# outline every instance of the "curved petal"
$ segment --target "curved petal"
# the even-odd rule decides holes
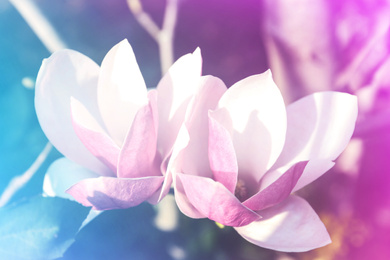
[[[291,196],[283,202],[273,207],[267,209],[260,212],[263,218],[246,226],[234,228],[240,235],[247,240],[252,243],[262,247],[280,251],[291,252],[301,252],[310,250],[327,245],[331,242],[329,235],[325,227],[317,215],[308,203],[303,199],[295,196]]]
[[[188,131],[184,123],[180,129],[173,147],[172,152],[170,159],[166,161],[168,163],[167,167],[166,176],[170,176],[173,182],[174,192],[176,202],[181,212],[189,217],[194,218],[206,218],[199,211],[195,209],[188,199],[186,195],[180,180],[176,176],[178,172],[181,172],[182,163],[183,151],[189,142],[190,138]],[[165,193],[169,188],[164,182],[163,187],[163,192],[165,189]]]
[[[188,129],[189,139],[188,145],[183,149],[180,162],[180,172],[187,174],[198,175],[208,177],[212,177],[208,155],[208,141],[209,137],[208,126],[208,111],[211,109],[215,109],[220,98],[226,90],[225,84],[218,78],[210,76],[206,76],[201,79],[199,86],[188,107],[185,119],[185,125]]]
[[[174,174],[177,172],[181,172],[182,171],[183,161],[182,163],[183,159],[184,150],[188,145],[190,141],[190,136],[187,128],[185,124],[184,123],[180,129],[173,147],[171,156],[170,156],[169,160],[164,161],[168,163],[167,168],[167,172],[172,172],[170,173]]]
[[[66,191],[71,195],[80,203],[87,207],[91,207],[96,210],[123,209],[139,205],[141,203],[151,197],[160,187],[164,179],[162,176],[154,176],[150,177],[133,179],[126,179],[110,177],[104,177],[85,179],[77,183]]]
[[[123,142],[135,116],[139,108],[147,104],[147,91],[145,83],[136,61],[135,56],[131,47],[127,40],[123,40],[112,48],[105,57],[102,62],[98,83],[97,99],[102,117],[109,134],[118,146],[121,147]]]
[[[103,175],[107,174],[111,172],[106,166],[91,154],[79,139],[73,129],[71,116],[70,97],[73,96],[82,102],[93,115],[97,118],[99,113],[96,102],[96,91],[99,68],[97,64],[87,57],[80,53],[70,50],[63,50],[52,54],[50,58],[44,60],[38,74],[36,83],[35,94],[35,107],[38,119],[42,129],[50,141],[60,152],[73,161],[93,171]]]
[[[308,162],[306,161],[304,162],[300,162],[294,165],[283,174],[277,179],[261,190],[256,194],[247,200],[243,202],[244,205],[252,210],[257,211],[273,206],[281,202],[287,198],[291,193],[297,182],[301,176]]]
[[[77,135],[90,152],[102,162],[109,167],[112,171],[112,176],[117,170],[117,166],[120,149],[105,132],[83,105],[79,101],[72,97],[71,96],[71,101],[72,121],[74,129]]]
[[[98,177],[99,175],[64,157],[53,162],[49,167],[45,175],[44,180],[43,187],[43,191],[45,195],[53,197],[55,196],[69,199],[74,200],[73,197],[66,193],[65,192],[67,189],[76,183],[84,179]]]
[[[182,183],[186,195],[191,204],[200,212],[210,219],[224,225],[238,227],[247,225],[252,222],[258,220],[260,216],[246,207],[228,190],[221,183],[213,181],[212,179],[203,177],[189,175],[178,173],[177,176]]]
[[[331,161],[335,160],[345,148],[349,141],[353,133],[357,116],[357,98],[349,94],[336,92],[320,92],[305,97],[288,106],[287,109],[288,125],[285,146],[273,169],[281,167],[287,168],[296,162],[315,159],[323,161],[324,169],[330,166]],[[305,172],[299,181],[301,186],[309,183],[324,173],[320,171],[315,171],[316,176],[308,176]]]
[[[309,184],[325,173],[332,168],[335,164],[335,162],[328,160],[321,160],[313,159],[308,162],[308,163],[303,172],[300,178],[296,184],[292,192],[294,192],[302,188],[308,184]]]
[[[172,175],[170,172],[168,172],[164,175],[164,179],[163,184],[159,190],[159,191],[155,192],[157,193],[149,199],[148,198],[148,202],[154,205],[158,204],[164,197],[168,194],[173,182]]]
[[[246,179],[251,179],[251,182],[258,182],[264,173],[270,168],[277,158],[282,150],[284,143],[287,124],[285,106],[280,92],[272,79],[271,71],[265,73],[248,77],[238,82],[228,89],[219,102],[218,109],[213,113],[213,117],[223,125],[232,135],[233,142],[235,149],[238,162],[239,174],[247,174]]]
[[[162,175],[160,171],[161,157],[156,153],[157,135],[157,131],[158,125],[154,124],[158,122],[155,118],[159,115],[154,114],[157,113],[156,106],[156,92],[154,91],[149,93],[150,99],[149,104],[139,109],[138,113],[136,115],[130,130],[124,142],[123,147],[120,153],[118,167],[118,178],[135,178]]]
[[[236,188],[237,182],[238,168],[237,161],[232,141],[230,135],[225,128],[209,115],[209,145],[208,150],[210,165],[215,181],[222,183],[231,193],[234,193]]]
[[[197,87],[201,75],[202,65],[202,61],[200,49],[196,49],[194,53],[185,55],[178,59],[171,67],[159,83],[157,87],[158,93],[159,127],[158,141],[162,156],[165,157],[171,150],[177,134],[184,119],[186,108],[191,97],[194,93]]]
[[[203,214],[197,209],[194,206],[190,201],[187,195],[180,178],[178,178],[177,172],[174,176],[175,176],[174,183],[174,190],[175,200],[178,206],[178,207],[183,214],[191,218],[197,219],[200,218],[204,218],[208,217]]]

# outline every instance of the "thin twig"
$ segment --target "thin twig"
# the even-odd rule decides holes
[[[45,46],[51,53],[56,51],[62,49],[66,48],[66,46],[49,22],[42,14],[33,1],[29,0],[10,0],[10,2],[22,16],[30,27],[38,37]]]
[[[58,50],[66,48],[66,46],[49,22],[42,14],[32,0],[10,0],[10,2],[25,20],[26,22],[41,41],[50,53]],[[52,146],[49,141],[45,146],[45,147],[28,170],[21,175],[13,178],[4,191],[0,198],[0,207],[6,205],[15,193],[23,187],[24,187],[37,171],[46,159],[52,148]]]
[[[52,148],[52,145],[49,143],[47,143],[42,151],[28,170],[21,175],[19,176],[14,177],[10,182],[7,187],[4,191],[0,198],[0,207],[1,207],[7,204],[14,194],[26,184],[32,177],[46,159]]]
[[[178,0],[167,0],[167,5],[165,11],[163,25],[161,30],[148,14],[144,12],[140,0],[127,0],[128,5],[130,10],[138,22],[150,35],[157,43],[159,47],[160,58],[162,75],[164,75],[172,64],[174,59],[173,54],[173,46],[174,30],[176,23],[178,7]]]
[[[132,12],[135,18],[138,22],[149,34],[154,40],[158,42],[160,31],[159,27],[157,25],[149,15],[143,11],[142,5],[140,1],[138,0],[127,0],[127,3],[131,12]]]
[[[174,58],[173,49],[174,27],[175,29],[177,14],[177,9],[178,0],[167,0],[167,5],[165,11],[164,19],[162,29],[159,36],[159,42],[158,40],[160,55],[160,59],[162,72],[163,76],[168,70],[173,63]]]

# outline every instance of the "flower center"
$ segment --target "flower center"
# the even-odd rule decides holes
[[[247,199],[248,197],[248,191],[245,183],[242,179],[238,179],[237,184],[235,190],[235,195],[241,202]]]

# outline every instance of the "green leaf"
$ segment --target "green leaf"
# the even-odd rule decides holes
[[[88,213],[89,209],[82,206],[75,202],[66,199],[58,198],[52,198],[39,196],[0,209],[0,259],[26,260],[41,259],[54,259],[62,256],[66,249],[74,242],[74,238]]]

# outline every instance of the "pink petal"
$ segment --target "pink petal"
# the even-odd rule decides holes
[[[43,187],[43,191],[45,195],[54,197],[55,196],[63,198],[72,199],[73,201],[73,197],[64,192],[70,187],[81,180],[88,178],[92,178],[99,177],[99,175],[70,160],[65,157],[61,157],[63,158],[58,159],[51,164],[46,173],[44,179]]]
[[[158,140],[162,155],[165,157],[171,150],[177,134],[184,119],[186,108],[191,97],[194,93],[197,87],[201,75],[202,61],[200,50],[198,49],[194,51],[194,53],[185,55],[178,59],[171,67],[159,83],[157,87],[158,93],[159,127],[159,135]]]
[[[300,162],[294,165],[283,174],[276,180],[270,184],[253,196],[244,202],[243,203],[244,205],[252,210],[257,211],[273,206],[281,202],[287,198],[291,193],[297,182],[301,176],[308,162],[306,161],[304,162]]]
[[[308,162],[308,163],[300,178],[294,188],[292,192],[294,192],[298,190],[317,179],[319,177],[324,173],[331,169],[335,164],[335,162],[329,160],[313,159]]]
[[[161,187],[152,197],[148,199],[148,202],[154,205],[158,204],[169,192],[173,182],[172,175],[170,172],[167,172],[164,177],[163,185]]]
[[[110,177],[103,177],[86,179],[79,182],[66,191],[71,195],[80,203],[87,207],[92,206],[92,209],[98,210],[121,209],[136,206],[151,197],[160,187],[164,179],[162,176],[154,176],[150,177],[133,179],[125,179]]]
[[[330,92],[322,92],[307,96],[288,106],[287,109],[288,125],[286,139],[286,143],[282,153],[273,167],[275,169],[282,167],[287,168],[296,162],[310,160],[314,159],[323,161],[318,169],[322,168],[327,169],[331,165],[331,161],[335,160],[345,148],[351,138],[354,128],[357,115],[357,101],[356,97],[346,93]],[[305,171],[299,182],[299,186],[302,187],[319,177],[325,172],[315,170],[313,171]]]
[[[289,252],[301,252],[310,250],[327,245],[331,242],[329,235],[325,227],[317,215],[308,203],[303,199],[295,196],[291,196],[287,199],[279,204],[260,212],[263,218],[246,226],[234,228],[243,238],[256,245],[274,250]]]
[[[161,188],[160,194],[158,198],[156,198],[156,203],[157,203],[163,199],[169,192],[171,187],[172,187],[173,178],[172,177],[172,172],[169,170],[168,169],[169,162],[171,157],[171,155],[164,157],[163,159],[160,166],[160,171],[165,177],[164,183],[163,184]]]
[[[208,155],[208,141],[209,137],[208,128],[208,111],[215,108],[220,98],[226,90],[226,87],[220,79],[210,76],[206,76],[201,79],[199,86],[188,107],[185,120],[185,127],[187,128],[189,137],[188,143],[182,150],[174,162],[176,171],[188,174],[210,177],[212,177]]]
[[[168,161],[166,157],[164,160],[164,163],[167,163],[167,171],[165,172],[172,172],[170,173],[180,172],[182,171],[183,161],[183,156],[185,155],[184,151],[185,149],[188,145],[190,141],[190,136],[187,128],[185,124],[184,123],[180,129],[174,144],[171,155],[169,160]]]
[[[215,221],[224,225],[237,227],[246,225],[260,218],[260,216],[246,207],[228,190],[221,183],[213,181],[212,179],[203,177],[189,175],[178,173],[177,175],[180,179],[187,197],[191,204],[202,214],[210,219]]]
[[[174,185],[174,190],[175,200],[178,206],[178,207],[182,213],[191,218],[197,219],[200,218],[204,218],[208,217],[203,214],[197,209],[194,206],[190,201],[187,196],[181,180],[178,176],[178,174],[175,174],[176,180],[175,178]]]
[[[240,172],[247,175],[244,179],[252,179],[253,183],[259,181],[263,174],[270,168],[277,158],[282,150],[284,144],[286,128],[286,115],[285,106],[279,90],[273,81],[269,70],[263,74],[251,76],[240,81],[229,88],[221,99],[218,106],[219,109],[212,113],[213,117],[223,125],[232,135]]]
[[[123,142],[135,116],[139,108],[147,104],[147,91],[145,83],[139,68],[133,51],[127,40],[123,40],[112,48],[107,54],[102,62],[98,85],[98,102],[100,111],[104,122],[109,134],[120,148]]]
[[[111,169],[112,173],[116,173],[117,169],[117,165],[119,154],[119,148],[105,132],[88,111],[80,102],[72,97],[71,100],[72,121],[74,129],[77,135],[88,150],[97,158]]]
[[[214,176],[214,180],[221,183],[232,193],[234,193],[236,188],[238,171],[237,161],[232,141],[230,135],[224,127],[211,117],[209,117],[209,148],[208,152],[209,156],[210,166]]]
[[[97,64],[82,54],[71,50],[63,50],[55,53],[49,58],[44,60],[38,74],[35,89],[35,106],[38,119],[43,130],[50,141],[60,152],[73,161],[91,170],[104,175],[112,172],[106,166],[91,154],[79,139],[74,131],[72,124],[70,102],[70,97],[73,96],[82,102],[94,116],[98,116],[99,113],[96,102],[96,90],[99,68]]]
[[[156,153],[157,135],[157,131],[158,125],[154,124],[158,122],[155,118],[158,118],[156,107],[156,92],[149,92],[150,99],[149,104],[139,109],[139,110],[135,117],[130,130],[125,140],[119,157],[118,170],[118,178],[134,178],[161,175],[160,168],[161,160],[160,155]]]
[[[180,129],[173,147],[171,156],[169,160],[165,161],[166,164],[168,161],[166,176],[172,176],[173,182],[175,199],[178,206],[182,213],[192,218],[205,218],[205,216],[203,215],[196,209],[193,206],[188,200],[179,178],[177,178],[176,173],[181,172],[182,163],[183,159],[184,152],[183,151],[188,144],[190,140],[189,132],[184,123]],[[165,190],[167,190],[169,186],[165,186]]]

